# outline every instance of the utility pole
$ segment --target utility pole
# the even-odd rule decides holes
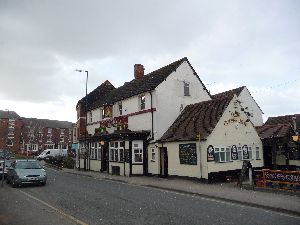
[[[85,151],[84,154],[84,170],[87,170],[87,167],[89,170],[89,154],[87,142],[87,114],[88,108],[87,93],[88,77],[88,72],[87,70],[85,71],[86,75],[86,84],[85,105],[85,123],[84,140]],[[76,69],[75,71],[80,72],[84,72],[83,71],[83,70]]]
[[[9,126],[9,111],[7,108],[6,112],[7,110],[7,132],[6,136],[5,145],[6,146],[3,153],[4,159],[2,170],[2,180],[1,187],[3,187],[4,177],[4,172],[6,161],[6,153],[8,145],[8,142],[9,138],[8,140]]]

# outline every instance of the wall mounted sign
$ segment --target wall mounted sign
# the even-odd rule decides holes
[[[246,145],[245,144],[242,148],[243,156],[243,160],[249,160],[250,157],[249,156],[248,146]]]
[[[236,146],[237,145],[233,145],[231,148],[231,160],[238,160],[238,150]]]
[[[194,143],[190,143],[186,144],[179,144],[179,154],[180,164],[197,165],[197,159],[196,144]]]
[[[207,159],[208,163],[210,161],[215,161],[214,151],[214,147],[211,145],[210,144],[207,148]]]

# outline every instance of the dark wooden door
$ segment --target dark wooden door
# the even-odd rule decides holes
[[[167,149],[166,147],[162,147],[161,149],[160,147],[160,173],[161,177],[167,177],[168,175],[168,154]]]

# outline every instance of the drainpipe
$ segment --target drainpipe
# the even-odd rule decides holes
[[[151,135],[151,139],[150,137],[149,142],[150,140],[154,140],[154,118],[153,105],[153,101],[152,92],[151,91],[149,92],[151,99],[151,118],[152,122]]]

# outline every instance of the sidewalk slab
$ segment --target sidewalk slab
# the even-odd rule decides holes
[[[218,200],[227,201],[240,204],[263,208],[266,209],[300,216],[300,199],[299,195],[289,195],[285,194],[261,191],[257,190],[241,189],[236,185],[232,183],[222,183],[208,184],[197,181],[178,178],[168,178],[170,179],[144,176],[131,176],[131,177],[111,175],[106,173],[102,173],[93,171],[80,171],[73,169],[67,169],[63,168],[62,172],[92,177],[98,179],[103,179],[136,185],[161,189],[189,194],[194,194],[202,197],[213,198]]]

